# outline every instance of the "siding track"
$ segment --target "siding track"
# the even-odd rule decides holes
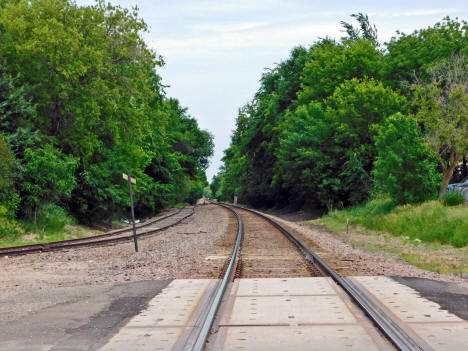
[[[32,253],[52,251],[80,247],[91,247],[103,245],[111,245],[122,242],[133,240],[133,236],[132,227],[122,228],[103,234],[89,237],[38,244],[27,245],[11,247],[0,248],[0,256],[13,255],[23,255]],[[158,232],[178,224],[187,218],[193,215],[194,211],[194,207],[182,208],[162,217],[140,224],[136,226],[137,232],[137,237],[147,236]]]

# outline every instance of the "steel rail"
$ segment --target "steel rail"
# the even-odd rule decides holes
[[[194,346],[192,350],[197,351],[202,351],[204,347],[215,318],[216,317],[216,313],[220,305],[233,271],[235,262],[240,248],[243,237],[243,224],[242,220],[237,212],[228,206],[221,204],[217,205],[224,207],[233,212],[237,219],[238,223],[238,228],[236,240],[230,260],[230,262],[225,272],[224,276],[217,289],[216,294],[199,333]]]
[[[374,301],[363,291],[356,285],[341,276],[312,250],[308,248],[305,244],[290,231],[274,220],[262,213],[242,206],[228,204],[228,207],[235,207],[255,214],[265,219],[279,230],[305,254],[316,267],[320,270],[323,275],[331,277],[365,313],[397,349],[401,351],[423,351],[428,349],[412,337]]]
[[[0,248],[0,256],[13,255],[23,255],[32,253],[43,252],[72,248],[87,246],[97,246],[110,244],[123,241],[133,240],[133,234],[125,236],[113,237],[122,233],[133,230],[131,227],[116,230],[103,234],[90,237],[64,240],[46,243],[17,246]],[[137,233],[137,237],[150,235],[178,224],[183,220],[193,215],[195,209],[192,209],[191,213],[168,225],[159,228],[146,231],[141,233]],[[140,224],[136,229],[144,228],[177,215],[181,213],[183,209],[179,209],[173,213],[151,221]]]

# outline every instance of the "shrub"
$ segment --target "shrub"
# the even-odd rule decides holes
[[[463,196],[460,192],[456,191],[450,191],[445,194],[442,200],[442,203],[446,206],[455,206],[460,205],[465,203],[465,200]]]
[[[45,203],[47,204],[42,205],[40,209],[38,219],[37,226],[41,229],[48,233],[54,233],[58,232],[63,229],[65,225],[70,224],[74,224],[75,222],[74,218],[69,215],[64,209],[54,204],[50,203]]]
[[[8,209],[4,206],[0,205],[0,238],[15,238],[21,234],[23,233],[23,231],[21,227],[17,224],[17,222],[12,219],[9,219],[7,216]]]

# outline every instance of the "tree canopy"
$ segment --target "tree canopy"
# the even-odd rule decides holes
[[[468,128],[463,122],[466,115],[466,82],[447,88],[448,80],[436,80],[434,74],[445,69],[445,77],[450,77],[451,57],[464,57],[466,78],[467,25],[465,21],[447,18],[431,27],[417,31],[409,35],[400,32],[386,44],[379,43],[376,28],[365,14],[360,13],[351,16],[358,22],[358,26],[342,21],[345,36],[339,40],[328,37],[319,40],[308,48],[299,47],[292,50],[289,58],[266,71],[262,76],[259,89],[253,100],[240,109],[230,146],[225,152],[224,163],[212,186],[216,196],[229,201],[236,194],[240,201],[253,206],[309,205],[333,208],[361,203],[377,192],[384,193],[402,203],[423,201],[435,197],[435,187],[446,164],[456,165],[467,153],[466,144]],[[455,157],[450,156],[450,145],[457,149]],[[431,146],[436,138],[439,146]],[[439,185],[445,189],[446,182]]]
[[[55,203],[67,209],[81,221],[96,221],[107,220],[125,211],[129,203],[126,185],[121,178],[123,171],[138,179],[135,191],[137,216],[148,215],[177,202],[193,202],[200,196],[207,183],[205,173],[213,148],[212,136],[199,128],[197,122],[176,99],[166,97],[158,70],[164,63],[163,59],[146,45],[142,35],[148,28],[136,9],[127,9],[99,1],[93,6],[79,6],[71,0],[6,0],[0,4],[0,132],[18,165],[18,171],[12,181],[14,190],[19,193],[21,204],[18,215],[26,216],[36,207],[46,203]]]

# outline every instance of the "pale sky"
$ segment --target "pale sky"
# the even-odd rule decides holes
[[[113,4],[125,7],[138,6],[141,16],[150,27],[150,32],[144,35],[148,45],[165,59],[166,65],[158,70],[163,79],[163,84],[171,86],[165,90],[167,95],[178,99],[198,121],[200,127],[214,134],[215,152],[207,172],[208,180],[217,173],[225,149],[229,146],[231,133],[234,128],[238,109],[252,99],[259,86],[259,80],[264,69],[288,58],[291,48],[300,45],[307,47],[312,44],[320,37],[333,37],[339,39],[342,35],[340,21],[354,22],[349,15],[360,12],[368,13],[371,23],[376,24],[380,42],[388,41],[399,30],[406,33],[433,25],[446,16],[468,20],[468,2],[456,0],[445,1],[395,0],[368,1],[262,0],[242,0],[234,1],[210,0],[110,0]],[[94,4],[94,0],[76,0],[79,5]]]

